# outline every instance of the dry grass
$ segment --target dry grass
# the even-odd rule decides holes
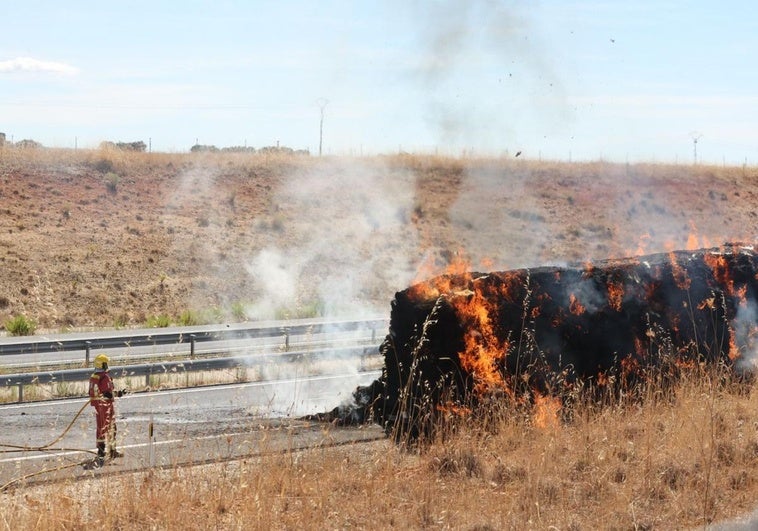
[[[587,404],[580,406],[571,421],[536,427],[531,417],[500,412],[498,421],[485,431],[479,424],[465,421],[420,451],[404,449],[387,441],[340,448],[318,448],[226,463],[87,480],[63,485],[30,487],[0,494],[0,522],[5,529],[76,529],[88,527],[130,529],[345,529],[430,528],[483,529],[671,529],[694,528],[752,511],[758,496],[758,399],[738,384],[719,384],[715,375],[705,375],[679,384],[670,396],[600,408]]]

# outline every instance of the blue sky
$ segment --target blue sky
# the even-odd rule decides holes
[[[534,159],[692,162],[695,136],[700,162],[758,165],[758,16],[751,2],[495,1],[199,1],[43,1],[2,2],[0,14],[0,128],[11,140],[30,138],[55,147],[96,147],[101,140],[150,142],[154,151],[186,151],[194,144],[266,146],[277,144],[318,152],[320,109],[324,102],[323,152],[330,154],[372,154],[398,151],[511,155],[518,151]]]

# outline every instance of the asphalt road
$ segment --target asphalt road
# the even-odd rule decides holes
[[[118,447],[126,456],[115,460],[98,473],[119,470],[134,470],[151,466],[173,466],[186,463],[220,460],[322,444],[331,444],[382,437],[379,427],[341,428],[297,420],[302,415],[329,410],[347,400],[357,385],[366,385],[378,376],[378,371],[347,375],[314,376],[284,380],[144,393],[123,396],[116,404]],[[2,445],[15,445],[39,448],[53,441],[64,431],[87,400],[79,399],[4,405],[0,406],[0,487],[18,478],[35,474],[28,481],[48,480],[57,477],[74,477],[92,473],[78,465],[92,457],[95,446],[95,423],[93,409],[87,406],[63,438],[48,451],[11,451]]]

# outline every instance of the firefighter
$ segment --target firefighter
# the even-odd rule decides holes
[[[90,404],[95,408],[96,418],[96,430],[97,456],[94,462],[95,466],[102,466],[106,456],[106,448],[110,458],[123,457],[122,453],[117,450],[115,444],[116,430],[114,404],[114,398],[123,396],[125,390],[114,391],[114,384],[109,372],[109,358],[103,354],[99,354],[94,361],[94,372],[89,379],[89,390]]]

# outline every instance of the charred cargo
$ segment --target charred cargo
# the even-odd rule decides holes
[[[722,364],[743,374],[752,368],[751,341],[756,333],[756,300],[758,289],[756,254],[751,246],[731,244],[719,248],[669,252],[582,265],[541,267],[498,272],[441,275],[398,292],[392,302],[389,332],[380,348],[385,360],[382,376],[370,386],[356,390],[358,406],[341,419],[350,422],[371,418],[391,433],[414,436],[424,430],[441,410],[473,407],[498,395],[527,400],[546,395],[560,396],[578,384],[599,389],[630,390],[656,370],[672,374],[685,367]]]

